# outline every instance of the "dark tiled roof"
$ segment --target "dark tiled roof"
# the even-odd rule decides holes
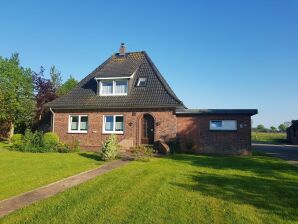
[[[121,108],[159,108],[163,107],[180,108],[184,108],[183,104],[177,97],[173,91],[159,72],[149,57],[145,52],[132,52],[121,56],[117,54],[113,55],[80,82],[76,88],[66,95],[58,98],[45,106],[57,109],[98,109]],[[119,77],[127,77],[132,75],[134,74],[132,79],[129,82],[130,89],[127,96],[97,96],[97,82],[94,78]],[[147,77],[147,83],[146,87],[136,87],[136,84],[139,77]]]
[[[254,115],[258,113],[258,110],[256,109],[186,109],[180,108],[182,109],[176,109],[176,114],[215,114],[232,115],[241,114]]]

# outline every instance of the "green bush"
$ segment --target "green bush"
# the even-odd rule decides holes
[[[79,143],[78,141],[74,141],[69,144],[63,143],[59,143],[57,146],[57,151],[61,153],[66,153],[79,152],[80,150]]]
[[[138,146],[134,148],[133,148],[131,152],[132,152],[132,153],[135,158],[148,157],[152,156],[154,152],[154,151],[153,147],[149,146]]]
[[[14,135],[13,135],[11,139],[12,145],[11,149],[16,150],[20,149],[23,145],[23,143],[24,135],[20,134],[16,134]]]
[[[118,141],[116,135],[112,134],[106,141],[103,145],[102,147],[102,151],[101,156],[102,160],[106,161],[107,160],[112,160],[114,159],[118,156],[118,152],[119,148]]]
[[[49,133],[45,133],[43,137],[43,143],[44,147],[46,150],[47,151],[57,151],[58,146],[59,142],[59,138],[58,135],[52,132],[47,132]]]

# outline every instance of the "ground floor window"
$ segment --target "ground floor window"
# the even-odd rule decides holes
[[[237,130],[237,121],[235,120],[210,120],[209,127],[210,130],[227,131],[233,131]]]
[[[73,133],[87,133],[88,129],[88,116],[86,115],[70,115],[69,117],[69,121],[68,132]]]
[[[111,133],[122,134],[124,131],[124,116],[122,115],[104,115],[103,120],[103,133]]]

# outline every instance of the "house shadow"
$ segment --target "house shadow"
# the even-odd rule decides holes
[[[96,153],[91,153],[93,154],[83,152],[78,154],[81,156],[89,159],[91,159],[97,161],[102,161],[100,155]]]
[[[298,175],[298,168],[287,164],[283,165],[270,158],[266,162],[266,159],[261,160],[246,157],[244,158],[238,157],[216,156],[199,156],[197,157],[185,155],[180,155],[169,158],[196,166],[205,167],[221,170],[235,170],[235,172],[219,172],[210,170],[203,172],[198,169],[198,171],[186,175],[190,181],[188,182],[172,182],[171,184],[177,187],[197,192],[208,197],[212,197],[237,204],[247,204],[251,205],[267,214],[277,215],[281,219],[286,222],[298,221],[297,208],[298,210],[298,180],[287,174]],[[241,171],[250,171],[244,175],[241,175],[242,172],[237,172],[237,169]],[[286,173],[282,174],[281,171]]]

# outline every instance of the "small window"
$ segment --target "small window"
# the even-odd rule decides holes
[[[88,116],[86,115],[70,115],[69,120],[69,133],[87,133],[88,127]]]
[[[124,116],[122,115],[105,115],[104,118],[103,129],[103,133],[111,133],[122,134],[124,130]]]
[[[235,120],[211,120],[209,125],[209,129],[211,130],[228,131],[232,131],[237,130],[237,121]]]
[[[147,83],[147,78],[146,77],[142,77],[138,79],[137,86],[141,87],[145,87]]]

